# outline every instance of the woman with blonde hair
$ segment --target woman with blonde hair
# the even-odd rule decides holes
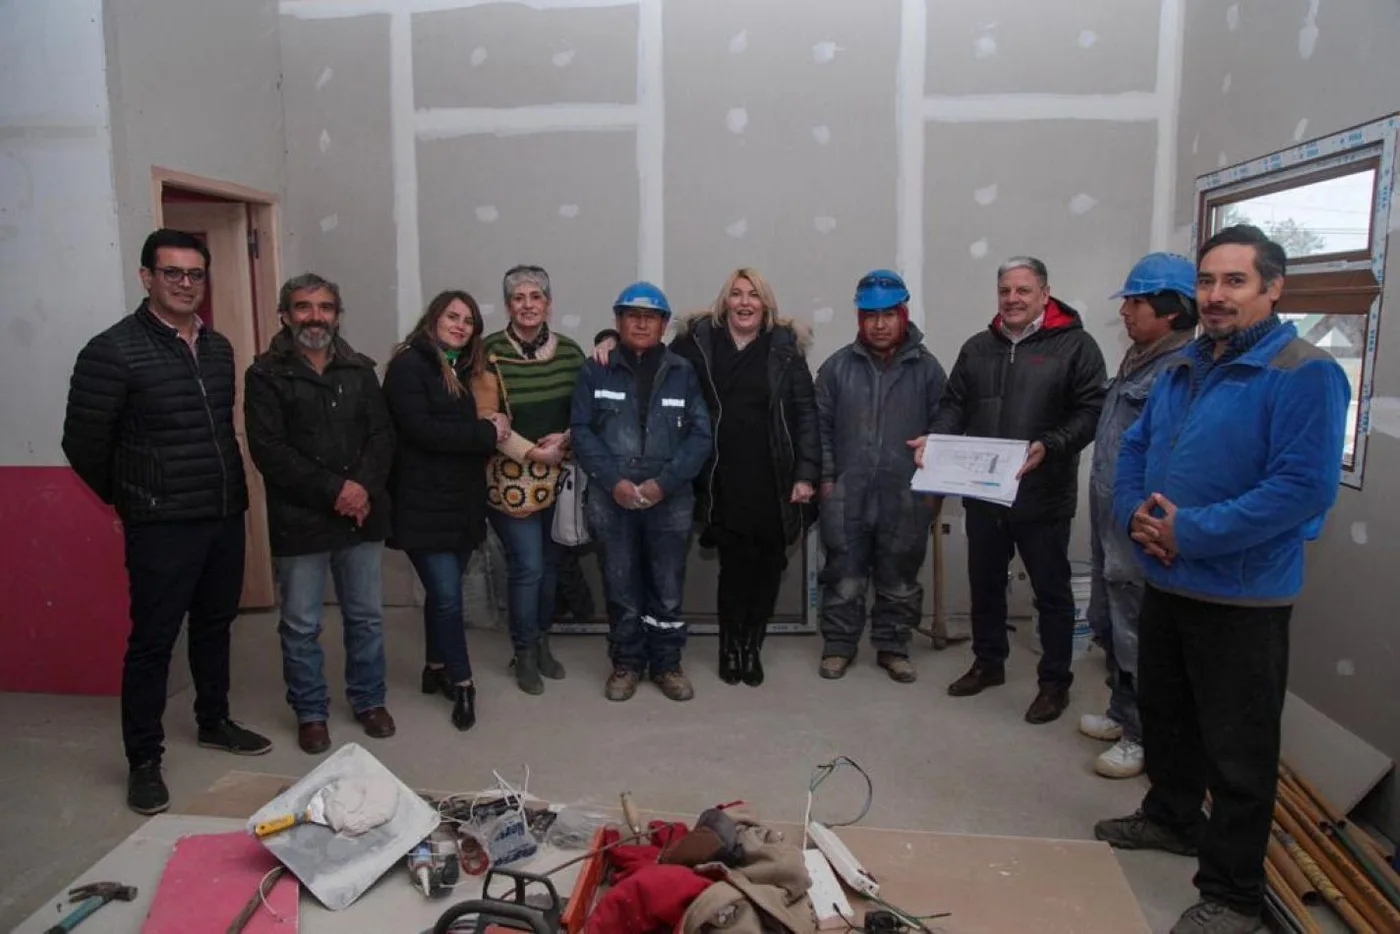
[[[424,619],[427,661],[421,677],[424,694],[442,692],[453,700],[452,722],[461,731],[476,723],[475,692],[466,641],[461,579],[473,551],[486,536],[486,460],[500,441],[510,435],[510,422],[504,414],[479,415],[469,383],[484,367],[482,315],[475,299],[465,291],[445,291],[436,296],[404,341],[396,347],[385,376],[384,389],[396,432],[396,452],[390,483],[393,528],[388,545],[406,552],[425,588]]]

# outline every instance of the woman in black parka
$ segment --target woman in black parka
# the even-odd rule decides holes
[[[503,414],[479,418],[469,383],[484,365],[482,316],[476,301],[465,291],[445,291],[434,298],[415,327],[396,349],[383,383],[398,442],[390,482],[393,523],[389,546],[406,552],[425,588],[424,620],[427,652],[421,687],[424,693],[442,692],[454,700],[452,722],[461,731],[475,724],[475,692],[467,648],[461,580],[473,549],[486,538],[486,460],[509,433],[509,419]]]

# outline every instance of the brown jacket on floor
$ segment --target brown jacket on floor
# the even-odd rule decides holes
[[[808,893],[811,883],[801,851],[796,845],[785,841],[781,833],[760,824],[749,815],[731,810],[728,814],[738,824],[738,840],[742,855],[738,865],[730,868],[722,863],[709,863],[695,867],[696,872],[716,880],[687,909],[680,927],[684,934],[693,934],[720,929],[729,934],[815,934],[817,927],[814,911]]]

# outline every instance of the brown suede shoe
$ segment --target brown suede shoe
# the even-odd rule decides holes
[[[679,702],[687,701],[693,698],[694,690],[690,681],[680,668],[652,675],[651,679],[668,699]]]
[[[914,666],[907,657],[891,652],[879,652],[877,656],[877,664],[886,671],[890,678],[899,683],[913,683],[917,678],[917,672]]]
[[[1025,714],[1025,719],[1028,723],[1041,724],[1052,722],[1060,717],[1068,705],[1068,688],[1063,685],[1042,685],[1036,697]]]
[[[302,751],[313,755],[325,752],[330,747],[330,738],[327,723],[323,721],[310,721],[299,724],[298,733],[298,744]]]
[[[820,664],[819,673],[822,678],[832,680],[842,678],[852,662],[851,658],[833,655],[823,657]]]
[[[614,670],[607,680],[605,687],[605,695],[608,700],[618,702],[629,700],[635,694],[640,678],[637,672],[621,668]]]
[[[362,725],[366,734],[373,738],[387,738],[393,736],[396,731],[394,720],[385,707],[379,706],[355,713],[355,717]]]
[[[980,662],[975,662],[968,672],[949,686],[947,692],[950,696],[960,697],[976,695],[986,688],[1005,684],[1005,674],[1002,668],[993,668]]]

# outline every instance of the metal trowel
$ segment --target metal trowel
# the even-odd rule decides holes
[[[326,817],[326,788],[322,788],[313,795],[304,811],[300,813],[290,813],[258,823],[254,829],[254,835],[261,839],[298,825],[310,823],[320,824],[329,828],[331,826]]]

